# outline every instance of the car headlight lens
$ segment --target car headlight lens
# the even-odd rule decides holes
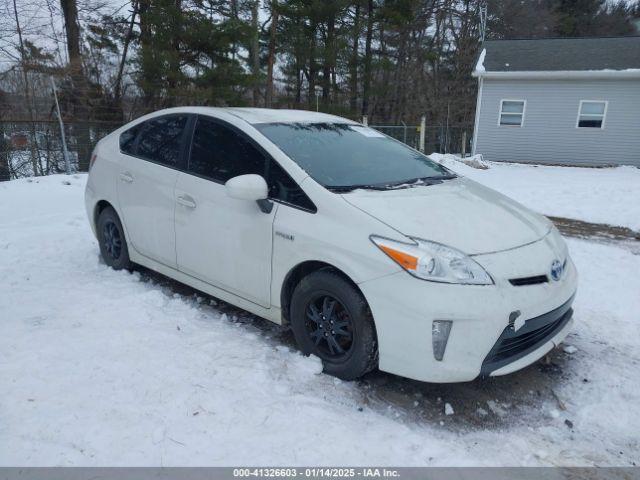
[[[424,280],[446,283],[485,285],[493,284],[493,280],[485,270],[480,265],[467,255],[453,248],[438,243],[416,238],[410,238],[415,243],[405,243],[371,235],[371,240],[387,255],[411,275]]]

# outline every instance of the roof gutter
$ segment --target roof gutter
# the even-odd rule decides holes
[[[589,70],[545,71],[484,71],[476,69],[472,74],[473,77],[488,79],[527,79],[536,80],[559,79],[631,79],[640,78],[640,69],[612,70]]]

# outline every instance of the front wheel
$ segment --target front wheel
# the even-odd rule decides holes
[[[290,307],[291,326],[297,343],[304,354],[314,354],[322,360],[325,372],[345,380],[352,380],[360,377],[376,367],[378,358],[376,336],[373,319],[366,301],[358,290],[341,276],[329,270],[321,270],[304,277],[294,290]]]
[[[129,269],[131,265],[129,258],[128,250],[123,228],[116,212],[112,207],[106,207],[99,215],[97,225],[97,235],[101,254],[106,264],[116,270],[125,269]]]

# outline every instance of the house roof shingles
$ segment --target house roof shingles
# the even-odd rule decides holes
[[[640,35],[629,37],[569,38],[514,40],[488,40],[483,43],[486,53],[484,67],[487,72],[522,72],[545,71],[584,71],[640,69]]]

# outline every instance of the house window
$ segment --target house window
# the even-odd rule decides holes
[[[604,128],[604,124],[607,108],[607,101],[599,101],[583,100],[580,102],[577,122],[577,128],[597,128],[601,129]]]
[[[499,122],[499,126],[514,126],[521,127],[523,123],[526,100],[501,100],[501,104]]]

